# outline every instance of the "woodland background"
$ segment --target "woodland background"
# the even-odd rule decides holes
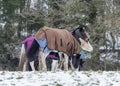
[[[115,70],[120,70],[120,0],[0,0],[0,70],[8,70],[15,71],[18,65],[21,45],[21,41],[26,37],[36,32],[39,28],[43,26],[47,26],[54,27],[62,29],[67,29],[69,30],[73,28],[78,25],[85,25],[87,26],[87,30],[89,33],[91,37],[90,41],[94,48],[94,51],[91,53],[87,53],[87,57],[89,57],[85,59],[84,67],[83,65],[83,70],[112,70],[117,71]]]

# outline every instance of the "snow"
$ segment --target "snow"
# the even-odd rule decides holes
[[[16,72],[10,71],[1,71],[0,74],[0,86],[119,86],[120,84],[120,71],[79,71],[81,72],[75,71],[70,71],[64,72],[66,71],[61,71],[53,72],[55,73],[49,71],[45,72],[37,72],[39,71],[31,72],[28,71],[26,72],[14,71]]]

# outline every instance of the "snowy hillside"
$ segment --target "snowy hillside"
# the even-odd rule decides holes
[[[0,86],[120,86],[120,71],[115,72],[115,71],[104,72],[100,71],[96,72],[92,71],[83,71],[79,72],[75,71],[73,72],[69,71],[67,72],[59,71],[55,73],[49,72],[44,73],[42,72],[43,73],[37,72],[13,72],[5,71],[1,71],[0,74]]]

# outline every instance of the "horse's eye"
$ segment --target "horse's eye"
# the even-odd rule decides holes
[[[87,39],[84,41],[89,42],[89,38],[85,38]]]

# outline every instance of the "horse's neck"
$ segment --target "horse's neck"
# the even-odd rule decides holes
[[[76,34],[72,32],[73,33],[71,33],[76,40],[81,44],[80,40],[79,39]]]

